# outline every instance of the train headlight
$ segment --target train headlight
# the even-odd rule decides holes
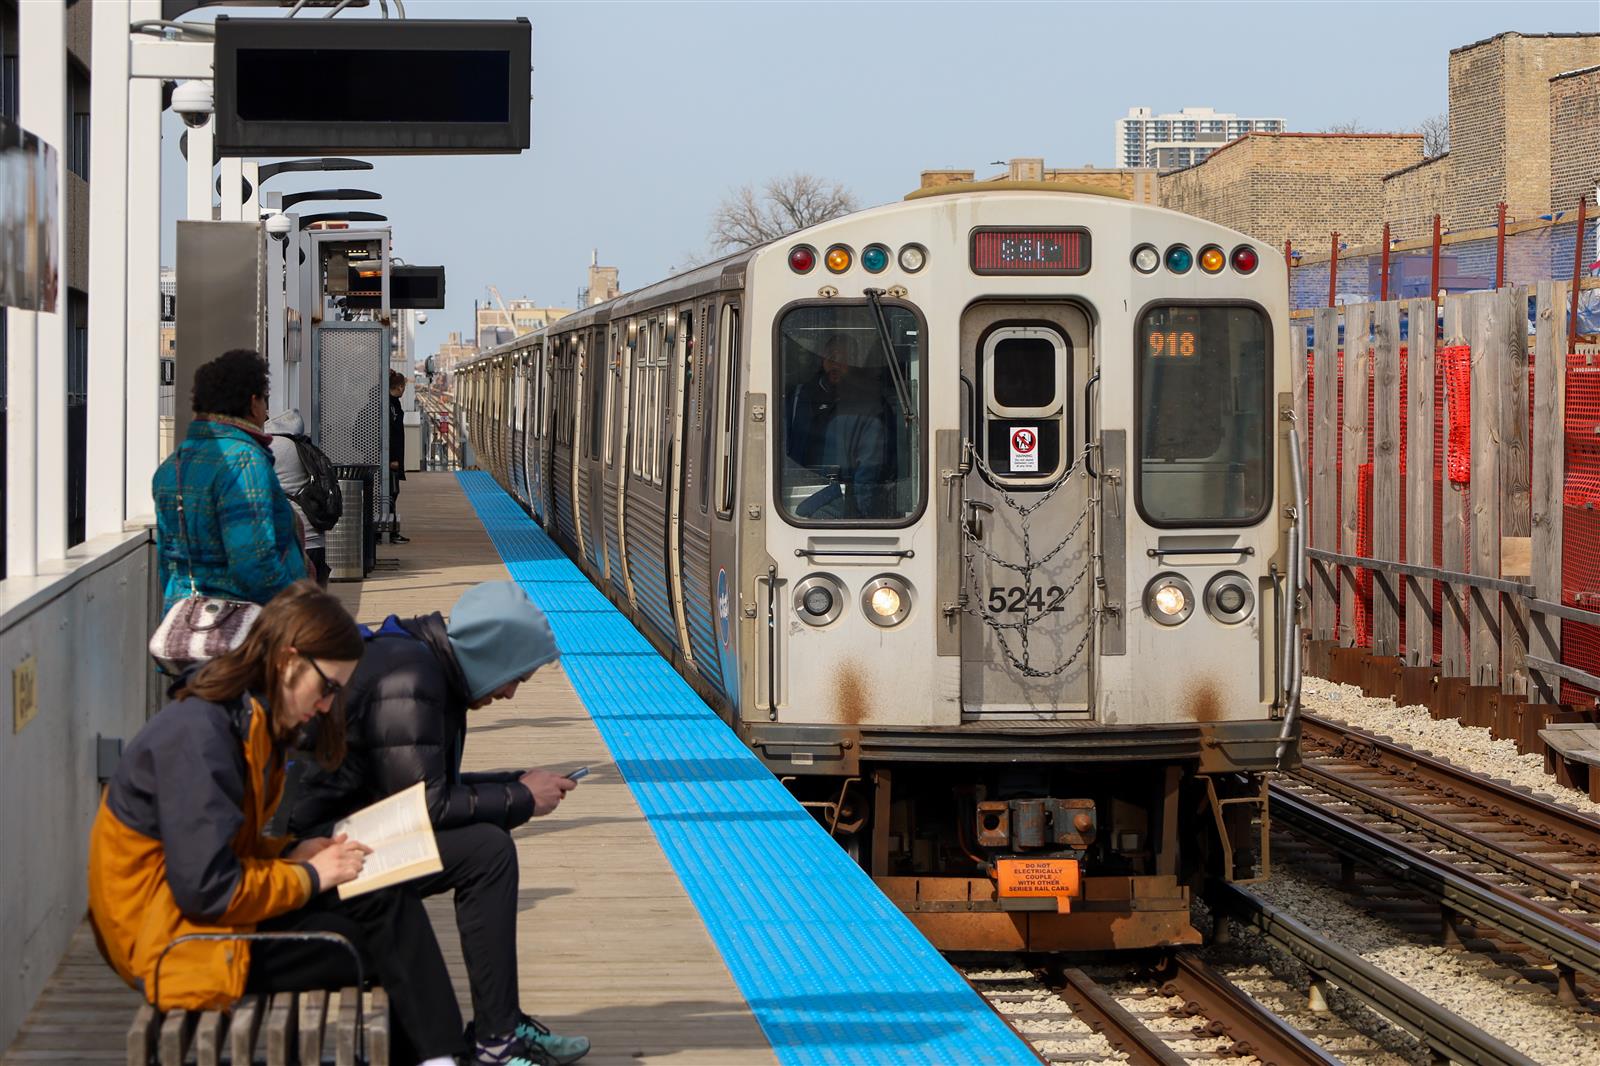
[[[903,621],[910,612],[912,601],[910,586],[903,580],[893,575],[882,575],[867,582],[863,588],[862,601],[864,612],[869,621],[881,627],[892,627]]]
[[[1245,575],[1233,571],[1217,575],[1207,585],[1204,598],[1207,613],[1215,620],[1225,623],[1238,623],[1249,617],[1253,610],[1255,597],[1251,582]]]
[[[1186,579],[1179,575],[1169,573],[1156,576],[1146,588],[1144,599],[1146,613],[1153,620],[1162,625],[1175,626],[1186,620],[1193,613],[1194,599],[1192,587]]]
[[[1154,246],[1146,244],[1135,249],[1132,258],[1133,265],[1140,272],[1146,274],[1152,273],[1160,266],[1160,255]]]
[[[899,252],[898,259],[900,267],[908,273],[917,273],[926,265],[927,254],[925,248],[917,244],[909,244],[902,247]]]
[[[815,626],[827,625],[837,619],[842,611],[845,600],[845,592],[841,583],[831,575],[815,574],[802,579],[796,586],[793,601],[795,611],[802,621]]]

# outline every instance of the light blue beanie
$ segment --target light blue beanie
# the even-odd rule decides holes
[[[466,681],[470,700],[476,701],[512,681],[526,676],[560,657],[547,617],[514,582],[486,582],[470,588],[459,598],[452,609],[447,626],[448,637]]]

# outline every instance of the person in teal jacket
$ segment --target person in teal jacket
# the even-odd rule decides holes
[[[197,369],[192,396],[193,417],[183,442],[157,469],[152,485],[157,517],[158,576],[164,595],[163,612],[192,592],[265,605],[280,591],[308,574],[292,508],[274,472],[270,437],[263,432],[269,390],[268,365],[256,352],[235,348]]]

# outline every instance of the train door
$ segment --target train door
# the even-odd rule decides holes
[[[542,373],[540,347],[536,345],[525,354],[523,376],[524,403],[527,414],[528,428],[524,435],[524,466],[528,473],[530,510],[534,518],[542,523],[544,519],[544,481],[541,458],[542,454],[543,427],[540,418],[540,404],[542,396]]]
[[[669,549],[675,593],[674,604],[680,644],[688,664],[720,688],[720,669],[716,660],[711,602],[707,593],[709,560],[708,516],[703,488],[704,462],[702,443],[706,438],[705,393],[710,364],[708,354],[712,339],[706,327],[708,303],[703,301],[679,307],[675,377],[678,382],[672,456],[672,494],[669,537]]]
[[[707,385],[708,402],[707,423],[708,438],[706,473],[703,478],[711,521],[709,527],[708,591],[716,625],[718,685],[737,706],[738,664],[735,642],[738,627],[733,616],[739,585],[736,565],[739,526],[735,520],[738,427],[740,423],[741,371],[740,305],[735,300],[724,300],[718,308],[714,348],[707,361],[716,368]],[[706,320],[708,338],[712,320]],[[710,662],[702,664],[703,671],[710,668]]]
[[[585,445],[590,414],[583,401],[587,393],[587,378],[591,371],[589,356],[589,336],[578,332],[570,336],[569,341],[573,370],[570,382],[571,429],[568,453],[571,462],[570,483],[572,510],[573,537],[579,559],[589,559],[591,544],[587,536],[589,472],[585,460]]]
[[[606,341],[606,329],[602,324],[588,333],[584,386],[581,396],[584,424],[582,447],[584,478],[582,501],[584,542],[589,560],[603,582],[607,576],[607,558],[604,535],[605,474],[601,459],[608,409],[605,404],[606,384],[610,378]]]
[[[517,499],[526,502],[530,497],[526,459],[526,443],[529,419],[525,401],[526,363],[526,351],[518,351],[511,361],[511,410],[512,422],[511,445],[511,473],[510,484]]]
[[[607,461],[613,465],[612,494],[615,504],[617,567],[613,572],[622,574],[620,589],[631,609],[637,607],[628,558],[628,485],[633,453],[632,439],[634,420],[632,404],[635,369],[638,361],[639,323],[638,319],[630,319],[621,326],[615,339],[619,342],[615,395],[614,422],[616,426],[613,450]]]
[[[963,435],[973,444],[972,470],[965,478],[961,529],[962,585],[970,609],[961,617],[962,705],[964,720],[1090,718],[1094,585],[1090,478],[1084,451],[1086,413],[1081,403],[1093,364],[1088,315],[1072,304],[986,302],[969,307],[962,317]]]
[[[608,336],[607,357],[602,367],[604,383],[602,405],[605,415],[602,433],[602,455],[599,470],[598,510],[601,520],[600,541],[603,547],[607,582],[612,591],[625,593],[621,576],[620,550],[617,519],[618,491],[620,487],[615,470],[617,458],[620,420],[618,415],[619,383],[623,361],[621,342],[626,336],[620,333],[618,323],[609,323],[605,328]]]
[[[552,398],[551,409],[551,484],[554,526],[561,540],[576,548],[579,544],[574,493],[574,420],[573,389],[575,373],[575,340],[570,334],[553,339],[549,349],[549,360],[554,370],[551,383]]]
[[[640,321],[632,387],[632,413],[625,546],[628,572],[638,613],[648,622],[654,636],[668,644],[677,645],[675,614],[668,579],[667,552],[667,428],[671,423],[673,381],[669,373],[676,315],[663,311]]]

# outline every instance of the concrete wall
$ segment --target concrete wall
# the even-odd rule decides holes
[[[1551,206],[1558,211],[1573,211],[1580,196],[1588,199],[1590,217],[1596,216],[1595,184],[1600,180],[1600,106],[1600,65],[1585,70],[1556,77],[1550,81],[1550,186]]]
[[[96,774],[96,736],[131,738],[147,718],[153,700],[155,675],[145,648],[159,601],[154,595],[149,534],[141,533],[86,544],[76,570],[66,575],[0,582],[0,835],[0,988],[0,1048],[7,1047],[58,963],[87,907],[86,868],[88,835],[101,793]],[[14,732],[13,671],[32,655],[36,664],[38,716]]]

